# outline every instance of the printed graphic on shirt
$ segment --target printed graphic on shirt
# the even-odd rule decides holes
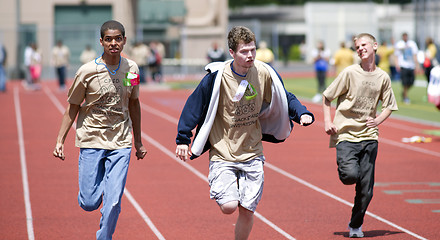
[[[103,114],[109,116],[111,116],[123,114],[122,109],[121,102],[121,98],[123,91],[121,84],[121,80],[117,77],[113,79],[110,78],[110,75],[107,75],[105,78],[99,79],[98,84],[99,82],[99,90],[98,90],[100,97],[96,104],[96,107],[92,109],[92,113],[97,114]]]
[[[253,86],[249,82],[244,93],[240,101],[234,103],[234,110],[232,118],[232,122],[230,125],[231,128],[237,128],[246,126],[250,126],[256,123],[259,116],[259,112],[256,105],[255,98],[258,94]]]
[[[355,103],[354,101],[353,108],[349,110],[354,114],[365,115],[363,116],[368,115],[373,111],[375,110],[376,104],[376,97],[375,97],[378,93],[377,86],[376,88],[377,83],[370,81],[365,80],[363,81],[362,82],[362,87],[358,89],[357,97],[355,99]]]

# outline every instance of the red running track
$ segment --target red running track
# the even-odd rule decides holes
[[[93,239],[99,226],[100,211],[86,212],[77,205],[77,166],[78,150],[74,146],[74,129],[70,131],[65,145],[67,157],[64,162],[52,157],[52,152],[66,102],[66,92],[59,92],[54,82],[45,82],[41,91],[26,91],[18,82],[9,82],[7,93],[0,94],[1,108],[0,149],[1,153],[0,184],[2,195],[0,199],[0,239],[8,240],[15,239]],[[114,238],[135,240],[152,239],[233,239],[234,225],[237,215],[222,215],[214,200],[209,200],[209,189],[206,179],[208,164],[207,155],[184,164],[174,157],[177,118],[190,91],[149,90],[150,86],[143,86],[141,90],[143,143],[147,146],[148,154],[146,159],[138,161],[133,157],[130,168],[120,216]],[[349,220],[355,187],[342,185],[338,179],[335,160],[335,149],[328,149],[328,136],[324,133],[321,106],[302,100],[315,115],[317,120],[311,127],[295,126],[292,136],[282,144],[264,144],[266,158],[265,171],[265,187],[262,200],[259,205],[250,239],[343,239],[348,237],[347,225]],[[379,153],[377,161],[375,194],[369,208],[363,228],[366,238],[383,239],[440,239],[440,146],[440,138],[433,137],[433,143],[407,144],[401,142],[402,138],[422,134],[423,130],[437,128],[429,125],[390,118],[381,126]]]

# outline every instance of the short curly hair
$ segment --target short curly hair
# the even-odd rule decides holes
[[[255,35],[249,28],[242,26],[235,26],[229,31],[228,36],[228,47],[234,51],[235,53],[240,42],[242,42],[246,44],[251,42],[254,41],[255,43]]]

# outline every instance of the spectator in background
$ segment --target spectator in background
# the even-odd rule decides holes
[[[415,75],[419,67],[417,59],[418,47],[416,43],[412,40],[408,40],[408,36],[407,32],[402,34],[402,39],[397,42],[395,48],[395,53],[397,58],[396,65],[396,69],[400,74],[403,88],[402,95],[402,99],[405,104],[410,104],[410,100],[408,94],[409,89],[413,86],[415,79]]]
[[[429,36],[426,40],[425,60],[424,61],[423,65],[424,69],[424,72],[428,82],[429,83],[430,79],[430,75],[432,68],[438,64],[438,63],[436,59],[437,49],[436,45],[434,43],[432,38],[430,37]]]
[[[302,41],[301,42],[299,46],[300,53],[300,57],[303,62],[304,61],[306,60],[307,51],[307,47],[304,40]]]
[[[80,61],[83,65],[84,64],[95,59],[97,56],[96,51],[92,49],[90,45],[86,45],[86,47],[82,52],[80,56]]]
[[[398,71],[397,73],[396,66],[397,58],[394,51],[395,51],[394,45],[395,47],[395,42],[394,38],[391,38],[390,45],[389,47],[393,49],[393,53],[395,54],[390,55],[389,59],[390,63],[390,68],[391,80],[394,81],[400,80],[400,75]]]
[[[33,52],[32,45],[34,43],[29,43],[26,47],[24,52],[24,56],[25,74],[25,79],[22,83],[24,88],[27,89],[31,88],[32,86],[32,80],[30,72],[30,67],[32,52]]]
[[[272,50],[267,47],[267,43],[265,41],[261,41],[259,45],[259,47],[256,51],[256,59],[264,62],[270,65],[272,65],[272,64],[274,60],[274,55],[272,51]]]
[[[334,62],[336,74],[339,75],[340,72],[347,67],[353,64],[354,64],[354,53],[351,49],[347,48],[346,47],[344,42],[341,42],[340,45],[340,49],[336,51],[335,55],[334,56]]]
[[[381,45],[378,47],[377,52],[376,54],[379,56],[379,60],[378,67],[387,72],[390,77],[391,77],[390,58],[394,53],[394,48],[388,47],[387,43],[386,41],[382,41]]]
[[[149,46],[150,48],[150,54],[148,60],[149,68],[151,72],[152,76],[152,81],[155,83],[161,83],[162,81],[162,59],[164,55],[164,50],[163,45],[162,45],[155,41],[151,41]]]
[[[31,78],[32,83],[31,84],[33,90],[37,90],[41,89],[40,82],[41,75],[42,69],[42,54],[38,47],[36,43],[32,43],[34,44],[31,44],[32,51],[30,57],[30,66],[29,66]]]
[[[329,62],[330,57],[331,53],[329,49],[326,49],[324,43],[320,40],[317,45],[317,48],[312,51],[312,56],[314,63],[315,70],[318,84],[317,93],[313,98],[312,101],[315,102],[320,102],[322,98],[322,92],[325,90],[326,86],[325,82],[327,74]]]
[[[213,42],[211,47],[208,49],[207,56],[209,62],[221,62],[226,60],[226,56],[224,51],[223,48],[221,48],[219,47],[217,42]]]
[[[130,54],[133,61],[136,62],[139,68],[140,82],[141,83],[146,83],[147,74],[148,60],[151,53],[151,51],[149,47],[145,44],[141,42],[136,42],[134,47],[131,49],[131,53]]]
[[[62,40],[58,40],[56,45],[52,50],[52,63],[55,67],[58,79],[59,87],[61,91],[65,90],[65,84],[67,72],[67,68],[69,64],[70,51],[68,47],[64,45],[63,44]]]
[[[1,42],[0,43],[0,92],[6,92],[6,73],[5,69],[7,57],[7,53],[5,48]]]

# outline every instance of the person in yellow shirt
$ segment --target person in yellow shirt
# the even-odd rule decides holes
[[[425,60],[423,64],[425,75],[427,79],[427,80],[429,84],[430,78],[430,73],[434,66],[436,66],[438,63],[436,59],[437,49],[436,45],[434,43],[432,38],[428,37],[426,40],[426,47],[427,45],[425,52]]]
[[[377,52],[377,56],[378,54],[380,61],[379,59],[378,67],[385,71],[386,72],[391,76],[390,61],[390,56],[392,56],[394,52],[394,48],[388,47],[387,43],[386,41],[382,41],[382,44],[378,47]]]
[[[259,45],[259,47],[256,51],[256,59],[266,63],[270,65],[273,63],[274,59],[274,55],[272,51],[267,47],[267,43],[265,41],[261,41]]]
[[[340,48],[335,54],[334,57],[334,63],[337,76],[342,70],[351,65],[354,64],[354,56],[353,58],[354,52],[350,49],[346,48],[345,43],[341,41]]]

